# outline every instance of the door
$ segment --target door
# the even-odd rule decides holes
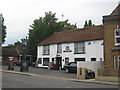
[[[56,60],[56,65],[60,65],[58,66],[62,67],[62,57],[57,57]]]

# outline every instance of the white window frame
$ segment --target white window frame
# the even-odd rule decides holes
[[[44,46],[43,47],[43,55],[49,55],[50,53],[50,46],[48,45]]]
[[[74,54],[85,54],[85,42],[77,42],[79,43],[74,43]]]
[[[57,53],[62,53],[62,44],[57,44]]]
[[[115,46],[116,46],[120,45],[120,43],[117,43],[117,38],[120,38],[120,35],[116,35],[116,31],[119,30],[120,30],[120,29],[116,29],[114,33],[115,33]]]

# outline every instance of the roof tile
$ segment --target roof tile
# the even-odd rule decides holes
[[[103,26],[101,25],[97,26],[96,26],[84,28],[75,30],[72,30],[60,32],[56,32],[52,35],[37,45],[47,45],[51,44],[66,43],[77,42],[90,40],[94,40],[103,39]]]

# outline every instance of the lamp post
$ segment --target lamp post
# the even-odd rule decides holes
[[[28,71],[28,67],[27,54],[27,37],[22,39],[21,38],[22,44],[22,58],[21,62],[20,69],[21,72]]]

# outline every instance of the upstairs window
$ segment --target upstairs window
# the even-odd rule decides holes
[[[58,44],[57,47],[57,53],[62,53],[62,44]]]
[[[49,55],[50,53],[50,49],[48,44],[47,46],[43,46],[43,55]]]
[[[74,53],[77,54],[85,54],[85,42],[81,42],[77,43],[74,43]]]
[[[120,45],[120,29],[116,29],[115,32],[115,43],[116,47],[118,45]]]

